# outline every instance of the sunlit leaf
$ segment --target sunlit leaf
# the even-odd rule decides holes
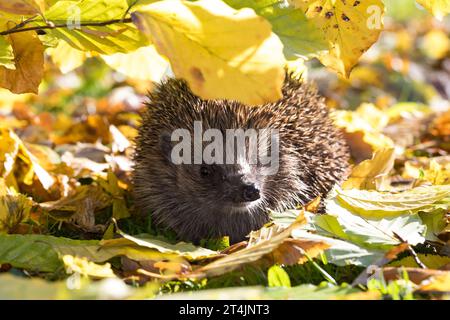
[[[63,255],[62,259],[64,263],[66,271],[69,274],[76,273],[80,274],[84,276],[90,276],[96,278],[112,278],[116,277],[114,273],[111,268],[111,265],[108,263],[101,265],[89,261],[85,258],[80,258],[69,255]]]
[[[20,15],[34,15],[39,13],[45,4],[44,0],[9,0],[5,1],[0,1],[0,10],[10,13]]]
[[[322,32],[324,39],[328,42],[329,52],[325,54],[320,54],[319,58],[324,65],[333,69],[343,76],[348,77],[352,69],[357,63],[361,55],[366,51],[376,42],[383,27],[384,3],[380,0],[356,1],[324,0],[290,0],[289,2],[304,11],[307,17],[311,19]]]
[[[118,52],[126,52],[135,50],[140,47],[146,45],[147,42],[143,36],[132,24],[120,22],[103,26],[84,26],[85,23],[92,23],[123,19],[128,8],[128,4],[127,0],[87,0],[73,1],[66,0],[62,1],[58,1],[45,12],[45,17],[47,21],[52,21],[55,25],[62,24],[70,24],[69,27],[51,29],[47,31],[49,35],[65,41],[74,48],[84,51],[94,51],[103,54],[112,54]],[[48,22],[36,20],[35,24],[40,25],[44,25]]]
[[[118,53],[107,56],[102,54],[102,58],[109,66],[118,71],[133,79],[150,80],[155,82],[160,81],[162,77],[169,67],[169,62],[156,51],[155,47],[153,45],[140,48],[135,51],[127,53]]]
[[[67,73],[81,66],[89,55],[85,52],[74,48],[64,41],[59,41],[57,46],[54,48],[50,48],[46,50],[49,55],[54,63],[58,66],[62,73]]]
[[[337,195],[337,200],[346,207],[350,207],[354,212],[366,217],[389,217],[416,213],[420,211],[430,211],[439,208],[450,208],[450,203],[449,199],[450,195],[450,185],[444,185],[442,186],[423,186],[397,193],[379,192],[372,190],[360,190],[354,189],[348,190],[336,189]]]
[[[36,33],[33,31],[23,32],[11,34],[8,37],[14,52],[15,71],[0,65],[0,86],[9,90],[14,93],[38,93],[38,89],[44,73],[44,48]]]
[[[349,241],[365,248],[370,248],[384,250],[389,249],[396,245],[402,243],[401,239],[413,245],[424,242],[423,234],[426,228],[418,216],[410,213],[394,216],[380,216],[364,217],[343,207],[336,200],[331,200],[327,202],[327,209],[328,215],[318,215],[313,218],[313,223],[318,227],[324,230],[330,235]]]
[[[448,0],[418,0],[416,1],[420,4],[433,14],[437,19],[442,20],[443,17],[449,13],[450,13],[450,4]]]
[[[323,254],[324,254],[328,262],[340,266],[346,266],[351,265],[368,267],[373,264],[384,256],[384,251],[379,249],[370,248],[366,248],[351,242],[329,237],[318,234],[314,234],[303,230],[298,229],[293,231],[292,236],[295,238],[299,238],[310,239],[327,243],[330,247],[325,250]],[[338,234],[328,233],[328,235],[336,236]],[[315,231],[320,233],[320,229]],[[333,229],[334,232],[337,229]]]
[[[2,66],[6,68],[14,70],[15,69],[13,49],[11,45],[6,39],[5,37],[0,36],[0,66]]]
[[[239,10],[233,9],[219,0],[201,0],[196,2],[180,1],[162,1],[151,4],[133,13],[133,18],[140,30],[149,36],[159,52],[169,58],[175,76],[186,79],[194,93],[206,99],[224,98],[238,100],[251,105],[275,101],[281,98],[281,88],[284,78],[284,68],[285,60],[282,52],[283,46],[277,36],[271,32],[271,26],[266,20],[256,15],[254,11],[248,8]],[[238,43],[235,37],[239,37]]]
[[[373,189],[378,190],[383,187],[386,187],[387,176],[392,169],[394,165],[395,154],[393,148],[387,148],[383,149],[380,149],[375,152],[371,160],[366,160],[354,167],[349,177],[342,185],[342,189],[364,189],[369,190]]]
[[[423,292],[444,293],[450,293],[450,271],[445,271],[442,275],[438,275],[430,279],[424,281],[420,287],[416,290]]]
[[[269,287],[291,287],[291,284],[289,276],[285,270],[277,265],[275,265],[268,269],[268,283]]]
[[[287,59],[295,59],[299,57],[315,57],[319,53],[328,49],[327,43],[323,37],[320,29],[316,28],[314,23],[307,19],[303,11],[288,5],[285,1],[277,0],[256,0],[258,1],[248,0],[244,1],[240,0],[225,0],[227,4],[236,9],[241,9],[246,7],[254,9],[257,14],[265,18],[271,23],[273,32],[277,34],[284,46],[284,54]]]
[[[132,236],[121,232],[120,234],[125,238],[106,240],[102,241],[102,247],[107,248],[120,245],[123,246],[129,245],[130,246],[137,245],[144,248],[154,249],[162,253],[172,254],[182,256],[189,260],[199,260],[214,257],[219,254],[215,251],[204,248],[195,246],[190,243],[181,242],[176,244],[171,244],[160,239],[143,234],[142,235]]]

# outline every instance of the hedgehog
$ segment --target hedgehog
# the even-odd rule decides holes
[[[340,132],[334,125],[324,100],[313,85],[287,74],[282,89],[283,97],[276,102],[255,106],[249,106],[233,100],[204,100],[194,94],[184,80],[170,78],[157,85],[149,95],[135,142],[133,182],[135,208],[142,214],[150,214],[152,219],[157,225],[175,231],[179,240],[197,243],[201,240],[228,236],[230,243],[242,242],[250,232],[257,230],[270,221],[270,210],[278,212],[304,205],[318,197],[324,198],[334,185],[342,181],[348,171],[349,150]],[[256,161],[238,150],[237,145],[223,148],[224,155],[217,155],[219,160],[236,150],[236,156],[230,157],[233,161],[208,161],[204,159],[175,163],[172,157],[177,141],[173,141],[172,133],[179,128],[184,130],[193,138],[195,134],[195,123],[200,123],[203,130],[214,129],[223,134],[225,140],[227,130],[238,129],[266,132],[266,141],[275,143],[260,148],[265,152],[277,148],[276,170],[268,170],[268,162]],[[250,138],[239,145],[250,153]],[[184,150],[180,155],[193,160],[192,150]],[[275,141],[268,137],[269,128],[277,133]],[[203,151],[206,141],[200,141]]]

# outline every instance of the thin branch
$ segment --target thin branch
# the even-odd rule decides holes
[[[0,35],[4,36],[5,35],[21,32],[42,30],[49,29],[64,28],[68,28],[72,26],[68,24],[46,24],[48,25],[22,28],[18,29],[17,26],[11,29],[0,32]],[[126,19],[118,19],[99,22],[92,22],[80,23],[79,25],[80,27],[99,26],[105,26],[118,23],[131,23],[133,19],[129,18],[124,18]]]
[[[394,232],[394,234],[402,243],[406,243],[408,247],[408,250],[411,254],[414,260],[419,267],[423,269],[427,269],[426,265],[420,260],[417,254],[411,245],[401,237],[401,236]]]

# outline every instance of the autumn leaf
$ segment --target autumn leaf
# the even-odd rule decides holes
[[[315,24],[307,18],[302,10],[286,5],[286,1],[274,0],[248,0],[244,1],[240,0],[224,0],[227,4],[236,9],[246,8],[251,8],[255,10],[256,14],[265,18],[271,23],[273,31],[279,37],[283,44],[285,57],[289,60],[296,59],[300,57],[307,58],[315,57],[321,52],[327,50],[327,43],[323,37],[320,29],[316,28]]]
[[[51,58],[54,63],[58,66],[62,73],[67,73],[81,66],[89,55],[89,54],[83,51],[76,49],[71,46],[65,41],[59,41],[57,46],[53,48],[49,48],[45,51]]]
[[[162,1],[154,3],[139,10],[132,15],[135,22],[141,31],[148,35],[150,39],[155,45],[159,53],[167,57],[176,76],[186,79],[194,93],[206,99],[228,99],[239,100],[245,103],[253,105],[276,101],[282,96],[281,89],[284,78],[284,64],[283,47],[277,36],[273,34],[269,23],[264,19],[256,15],[254,11],[250,9],[235,10],[218,0],[201,0],[196,2],[178,1],[166,2]],[[235,37],[239,37],[238,43]]]
[[[22,32],[9,35],[8,37],[14,52],[15,71],[0,65],[0,86],[8,89],[14,93],[38,93],[38,89],[43,77],[44,69],[44,48],[36,33],[34,31]]]
[[[83,26],[81,24],[123,19],[129,7],[127,0],[84,0],[76,1],[65,0],[56,2],[44,12],[45,19],[37,19],[33,23],[39,26],[45,26],[50,21],[55,24],[69,24],[68,28],[59,28],[49,29],[47,32],[49,36],[65,41],[74,48],[83,51],[93,51],[103,54],[112,54],[118,52],[125,52],[132,51],[147,44],[145,37],[139,32],[135,26],[130,23],[118,22],[114,24],[99,26]]]
[[[442,274],[438,274],[434,276],[434,277],[430,279],[424,280],[417,290],[423,292],[444,293],[450,293],[450,271],[445,271],[447,272],[442,272]]]
[[[102,55],[102,59],[112,68],[120,72],[133,79],[150,80],[155,82],[160,81],[162,77],[169,67],[169,62],[157,52],[154,45],[142,47],[135,51],[127,53],[118,53],[111,55]]]
[[[43,8],[44,10],[45,4],[45,0],[8,0],[6,1],[0,1],[0,10],[10,13],[20,15],[32,15],[40,13]]]
[[[8,183],[15,184],[15,179],[12,173],[16,168],[15,166],[18,159],[19,159],[23,162],[21,179],[23,183],[27,185],[33,185],[33,178],[36,177],[42,185],[44,189],[49,189],[55,182],[55,178],[50,174],[40,165],[39,161],[28,149],[20,139],[12,130],[2,129],[0,132],[0,140],[4,148],[0,148],[0,160],[3,160],[3,170],[0,170],[0,174]]]
[[[442,208],[446,209],[450,207],[450,203],[448,200],[450,196],[450,185],[443,185],[441,186],[424,186],[418,187],[398,193],[380,192],[373,190],[360,190],[354,189],[348,190],[336,189],[337,197],[338,201],[361,215],[371,217],[381,217],[396,216],[416,213],[420,211],[431,211],[435,209]]]
[[[83,258],[75,257],[71,255],[64,255],[62,258],[66,271],[69,274],[76,273],[80,274],[84,276],[90,276],[96,278],[115,278],[116,276],[111,268],[111,265],[108,263],[101,265],[95,263],[88,260],[89,259]]]
[[[379,190],[384,187],[385,188],[390,184],[387,183],[387,176],[392,169],[394,164],[395,154],[393,148],[386,148],[384,149],[380,149],[375,152],[371,160],[366,160],[354,167],[349,177],[342,185],[342,189],[356,189],[375,190]]]
[[[7,41],[5,37],[0,37],[0,66],[6,67],[6,68],[14,70],[15,68],[14,59],[14,55],[13,50],[11,44]]]
[[[361,55],[366,51],[376,42],[383,27],[384,3],[380,0],[356,1],[330,0],[290,0],[291,3],[305,12],[306,16],[314,21],[317,27],[322,30],[323,36],[328,43],[329,48],[329,52],[319,54],[319,59],[324,65],[333,69],[343,76],[348,78],[352,69],[357,63]]]
[[[450,2],[447,0],[417,0],[418,3],[424,7],[434,15],[437,19],[442,20],[444,16],[450,13]]]

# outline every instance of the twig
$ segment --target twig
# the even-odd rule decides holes
[[[49,24],[43,26],[39,26],[22,28],[17,28],[20,24],[16,26],[11,29],[0,32],[2,36],[20,32],[23,32],[37,30],[53,29],[60,28],[68,28],[71,26],[67,24],[52,24],[50,20]],[[131,23],[133,19],[129,18],[123,19],[117,19],[99,22],[91,22],[81,23],[78,25],[82,27],[95,26],[105,26],[118,23]],[[22,26],[26,25],[26,23],[22,23]]]
[[[406,243],[408,246],[408,250],[411,254],[413,258],[419,267],[423,269],[427,269],[426,265],[422,263],[417,254],[410,244],[405,241],[401,236],[394,232],[393,231],[394,236],[398,238],[402,243]]]

